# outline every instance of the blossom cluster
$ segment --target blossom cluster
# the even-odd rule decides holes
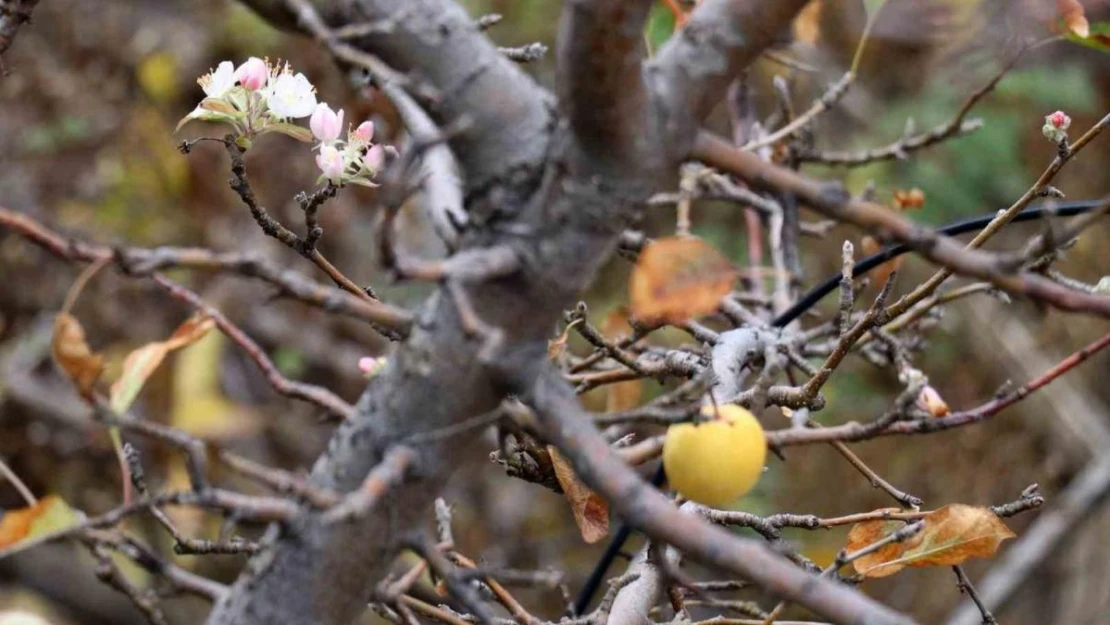
[[[342,139],[344,114],[317,100],[315,86],[301,73],[294,73],[288,64],[273,64],[253,56],[237,68],[229,61],[220,62],[216,69],[197,79],[206,97],[178,124],[178,128],[194,119],[228,124],[233,128],[237,143],[244,148],[250,147],[253,137],[272,132],[284,134],[306,143],[316,142],[316,163],[321,171],[320,181],[327,180],[336,185],[351,183],[374,187],[372,180],[380,171],[385,161],[387,147],[373,143],[374,124],[367,120],[347,132],[346,139]],[[309,128],[297,125],[290,120],[309,118]]]

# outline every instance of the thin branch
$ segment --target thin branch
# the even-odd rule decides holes
[[[788,169],[764,162],[753,154],[737,149],[718,137],[702,132],[698,136],[690,156],[737,175],[755,186],[792,192],[816,210],[831,218],[840,220],[874,232],[885,233],[913,248],[930,260],[945,268],[944,273],[951,271],[986,280],[1009,292],[1022,294],[1045,302],[1061,310],[1083,312],[1110,318],[1110,297],[1102,297],[1068,289],[1042,276],[1028,272],[1017,274],[1006,272],[997,255],[966,248],[954,240],[938,234],[874,203],[852,198],[838,185],[824,184],[811,180]],[[998,225],[989,229],[993,232],[1009,219],[1000,218]],[[1100,124],[1110,124],[1110,114]],[[925,290],[923,297],[931,291]]]
[[[1074,530],[1094,513],[1104,510],[1104,504],[1110,492],[1110,458],[1104,455],[1086,466],[1054,500],[1052,508],[1043,512],[995,562],[993,568],[978,584],[978,593],[983,606],[996,611],[1004,607],[1047,558],[1058,553],[1058,546],[1074,534]],[[983,613],[973,602],[965,602],[948,618],[947,625],[979,625]]]
[[[412,321],[411,313],[379,302],[367,301],[341,290],[314,282],[297,273],[282,268],[252,254],[220,253],[200,248],[113,248],[93,244],[62,236],[26,215],[0,207],[0,226],[10,229],[59,258],[70,261],[96,261],[113,258],[120,270],[129,275],[144,276],[159,270],[178,268],[233,272],[246,277],[259,279],[276,287],[280,294],[317,307],[371,322],[387,336],[396,339],[407,334]]]
[[[1017,54],[989,81],[970,95],[957,112],[950,120],[924,133],[905,136],[884,147],[874,148],[859,153],[820,151],[809,149],[798,149],[795,155],[802,162],[817,162],[830,165],[857,166],[893,159],[904,160],[911,153],[931,146],[949,139],[973,132],[982,127],[983,121],[978,119],[966,120],[967,116],[975,105],[993,90],[1001,80],[1016,64],[1026,50],[1025,48]]]
[[[76,525],[44,534],[9,547],[0,552],[0,560],[44,544],[81,536],[88,530],[114,527],[127,517],[147,511],[153,506],[164,506],[185,505],[218,510],[236,514],[241,518],[262,522],[287,521],[296,517],[301,512],[295,503],[283,499],[251,496],[220,489],[209,488],[201,492],[191,491],[176,491],[143,498],[95,517],[91,517]]]
[[[382,76],[382,61],[341,42],[344,38],[366,36],[374,33],[368,32],[342,34],[327,27],[311,5],[303,0],[290,0],[290,5],[297,10],[301,22],[319,42],[326,46],[336,57],[371,73],[386,96],[390,99],[416,144],[429,143],[428,147],[422,151],[420,178],[425,195],[424,204],[437,233],[452,250],[457,245],[458,231],[468,222],[464,206],[457,162],[450,148],[441,141],[431,142],[441,134],[436,124],[423,108],[410,96],[403,83],[390,76]],[[382,27],[387,34],[400,16],[393,16]]]
[[[726,569],[757,582],[769,591],[806,606],[815,612],[842,622],[906,623],[910,620],[860,594],[826,580],[819,580],[795,567],[759,543],[732,536],[674,508],[666,498],[641,480],[637,474],[618,459],[579,405],[571,389],[542,363],[528,368],[515,363],[504,372],[534,408],[549,437],[571,461],[578,476],[588,485],[604,496],[626,520],[653,538],[668,543],[696,560]]]
[[[412,449],[402,446],[395,446],[386,452],[380,464],[373,468],[356,491],[346,496],[344,500],[324,513],[323,518],[325,524],[349,522],[364,515],[392,488],[400,483],[415,459],[415,454]]]
[[[99,544],[93,543],[89,546],[97,562],[95,573],[98,578],[109,586],[127,596],[152,625],[169,625],[169,622],[158,604],[157,598],[152,591],[142,589],[134,585],[113,561],[107,548]]]
[[[670,38],[649,65],[648,72],[659,80],[655,95],[662,97],[668,112],[683,117],[682,125],[700,122],[721,99],[731,82],[769,47],[786,29],[808,0],[780,0],[772,3],[753,0],[703,0],[690,15],[687,25]],[[690,128],[675,128],[682,138]]]
[[[492,625],[494,618],[494,613],[483,601],[476,589],[458,575],[459,568],[440,552],[439,547],[423,535],[421,540],[415,542],[411,545],[418,554],[423,557],[426,564],[445,584],[449,592],[484,625]],[[522,625],[532,625],[536,620],[529,622],[521,621]]]
[[[231,187],[247,207],[258,225],[265,234],[278,240],[315,264],[341,288],[360,298],[373,301],[377,299],[345,275],[321,254],[315,245],[322,232],[316,232],[315,211],[319,204],[312,206],[307,198],[302,204],[306,213],[306,222],[311,228],[304,239],[298,236],[271,216],[267,210],[258,201],[248,179],[244,156],[245,150],[237,145],[233,137],[229,135],[223,141],[231,162],[232,177],[229,182]],[[188,142],[182,144],[183,151],[187,151]],[[326,193],[321,196],[321,202],[327,197]]]
[[[1004,409],[1020,401],[1069,371],[1103,349],[1110,347],[1110,332],[1072,354],[1041,375],[1023,385],[973,409],[953,413],[943,417],[884,423],[877,427],[854,422],[818,429],[786,429],[767,432],[768,445],[780,447],[838,440],[847,442],[868,439],[880,436],[925,434],[968,425],[989,419]]]
[[[290,380],[283,375],[260,347],[244,332],[224,316],[220,311],[209,305],[196,293],[166,278],[160,274],[156,273],[151,276],[154,281],[176,299],[180,300],[201,311],[213,319],[222,332],[244,351],[247,355],[261,370],[272,388],[281,395],[309,402],[322,408],[332,415],[345,420],[353,418],[355,411],[353,407],[326,388],[302,382]]]
[[[1078,139],[1073,143],[1066,145],[1066,150],[1058,151],[1053,160],[1033,185],[1009,207],[999,212],[986,227],[979,231],[967,246],[969,250],[981,247],[1034,200],[1041,197],[1064,165],[1110,125],[1110,114],[1107,114]],[[916,303],[928,296],[959,268],[955,267],[944,267],[890,307],[890,314],[894,317],[900,315]],[[1064,286],[1057,289],[1067,290]],[[1053,284],[1046,279],[1047,284]]]
[[[0,475],[10,482],[23,499],[28,506],[32,507],[36,505],[38,501],[32,492],[13,470],[9,466],[1,457],[0,459]]]
[[[452,139],[451,146],[467,175],[466,182],[469,189],[479,189],[515,167],[539,163],[545,157],[551,113],[545,93],[511,61],[507,59],[475,25],[473,18],[456,3],[445,0],[415,0],[398,3],[370,1],[330,4],[326,24],[309,0],[243,0],[277,25],[307,33],[318,38],[329,29],[327,24],[362,23],[391,25],[386,31],[367,32],[347,43],[334,37],[322,39],[330,52],[344,63],[357,67],[373,66],[371,78],[377,87],[389,82],[403,87],[421,104],[434,105],[433,118],[441,125],[465,118],[473,125]],[[427,36],[436,31],[445,36]]]
[[[969,596],[979,610],[982,616],[982,625],[998,625],[997,621],[982,601],[978,593],[963,569],[959,564],[952,567],[957,579],[957,586],[961,593]]]
[[[499,47],[498,50],[509,59],[518,63],[528,63],[540,60],[548,53],[548,46],[538,42],[528,44],[516,47]]]
[[[770,146],[794,134],[803,128],[842,99],[855,78],[855,71],[848,71],[827,89],[807,110],[787,124],[767,136],[746,143],[739,149],[754,151]]]
[[[218,456],[221,462],[234,471],[254,480],[262,483],[282,494],[292,494],[302,498],[318,508],[329,508],[339,503],[341,496],[337,494],[311,485],[304,479],[287,472],[259,464],[221,449]]]
[[[650,101],[641,70],[643,54],[642,34],[652,2],[648,0],[576,0],[565,5],[559,28],[557,59],[559,100],[580,146],[598,162],[625,163],[643,153],[642,138],[648,130],[638,122],[646,118]]]

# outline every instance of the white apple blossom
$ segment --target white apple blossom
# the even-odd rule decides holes
[[[233,64],[229,61],[223,61],[217,65],[216,70],[202,76],[197,81],[202,88],[206,96],[213,98],[221,98],[231,89],[235,86],[236,78],[236,72]]]
[[[179,122],[178,130],[191,119],[222,123],[231,127],[235,144],[242,150],[251,149],[255,137],[271,133],[282,134],[306,143],[317,143],[316,164],[321,171],[320,182],[325,180],[334,185],[378,186],[374,180],[389,159],[397,157],[397,150],[391,146],[371,143],[376,131],[372,121],[363,121],[344,135],[344,111],[317,101],[315,89],[304,74],[294,72],[287,63],[274,65],[257,57],[251,57],[236,68],[231,61],[220,62],[216,69],[201,77],[198,81],[206,96],[193,111]],[[293,120],[309,117],[306,128]]]
[[[380,145],[373,145],[367,152],[364,158],[364,165],[372,174],[376,174],[384,163],[385,157],[385,149]]]
[[[327,144],[336,141],[340,135],[342,128],[344,113],[341,108],[337,113],[330,108],[326,103],[321,102],[316,107],[311,116],[309,124],[314,136],[320,141]]]
[[[316,157],[316,163],[323,174],[323,176],[334,183],[341,183],[346,166],[346,162],[342,154],[336,147],[329,145],[322,145],[320,152]]]
[[[265,96],[270,112],[278,118],[283,119],[291,118],[295,119],[310,116],[315,109],[317,104],[314,87],[302,73],[292,74],[286,65],[285,70],[271,76],[270,83],[265,92]]]

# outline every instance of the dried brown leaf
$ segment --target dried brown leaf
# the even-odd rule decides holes
[[[196,342],[215,326],[214,321],[206,315],[198,314],[191,317],[181,324],[168,339],[147,344],[131,352],[123,361],[121,377],[110,387],[110,405],[114,411],[120,414],[125,413],[130,407],[145,383],[169,353]]]
[[[879,265],[870,272],[873,278],[873,283],[881,288],[895,271],[899,270],[904,260],[905,256],[899,256]],[[882,247],[877,240],[870,236],[864,236],[860,242],[860,249],[864,255],[869,256],[881,251]]]
[[[853,562],[856,571],[868,577],[884,577],[900,571],[905,565],[891,565],[883,567],[884,563],[896,561],[906,549],[906,541],[888,544],[871,554],[861,557]],[[900,521],[875,520],[858,523],[852,527],[847,538],[845,550],[849,552],[858,551],[882,539],[906,525]],[[889,512],[900,512],[898,508],[883,509]]]
[[[891,575],[904,567],[951,566],[960,564],[970,558],[988,558],[994,555],[1002,541],[1016,536],[989,508],[951,503],[924,516],[924,528],[913,537],[903,542],[887,546],[875,553],[856,560],[853,565],[862,576],[871,578]],[[861,548],[904,526],[898,522],[874,521],[855,525],[849,536],[849,549]],[[858,541],[853,542],[853,534]]]
[[[923,191],[917,188],[913,188],[908,190],[896,190],[893,197],[893,205],[896,210],[919,209],[923,207],[925,203],[925,196]]]
[[[566,351],[569,337],[569,333],[574,324],[567,325],[559,336],[548,341],[548,357],[552,360],[559,360]]]
[[[62,498],[55,495],[49,495],[39,500],[35,505],[29,507],[6,512],[0,519],[0,551],[24,541],[42,536],[77,525],[82,519],[81,513],[71,508]]]
[[[569,503],[583,539],[586,543],[594,543],[609,535],[609,518],[607,502],[579,480],[576,476],[569,462],[561,456],[555,447],[547,446],[556,476]]]
[[[104,368],[103,356],[92,352],[87,342],[85,333],[79,321],[71,314],[63,312],[58,314],[55,319],[51,346],[54,359],[58,365],[74,383],[83,397],[91,398],[93,387],[103,372]]]
[[[729,262],[711,246],[696,237],[683,236],[660,239],[648,245],[641,253],[631,278],[631,311],[635,317],[647,323],[662,322],[676,324],[716,311],[720,301],[732,288],[737,272]]]

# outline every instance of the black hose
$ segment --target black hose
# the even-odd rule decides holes
[[[622,523],[603,553],[579,594],[574,607],[576,616],[583,614],[599,587],[605,574],[631,534],[632,528],[628,523]],[[775,327],[782,327],[795,320],[837,288],[842,277],[837,273],[810,290],[790,308],[775,318],[770,324]],[[1087,212],[1103,204],[1101,200],[1062,202],[1028,208],[1017,214],[1010,222],[1022,222],[1049,216],[1067,217]],[[904,243],[887,247],[855,264],[853,270],[853,276],[859,276],[892,259],[911,251]],[[938,233],[948,236],[954,236],[982,229],[995,218],[996,212],[985,216],[971,218],[950,224],[938,229]],[[652,485],[659,489],[665,482],[665,472],[661,462],[651,480]]]

